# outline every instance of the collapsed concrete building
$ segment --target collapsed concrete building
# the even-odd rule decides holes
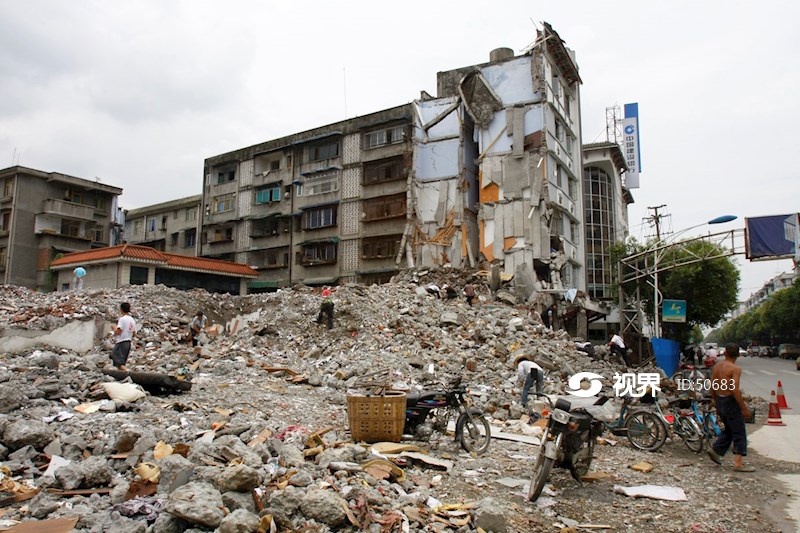
[[[488,63],[438,73],[436,98],[425,93],[412,103],[281,138],[206,159],[197,254],[249,264],[260,272],[259,279],[249,283],[252,290],[267,290],[299,282],[314,285],[349,282],[385,282],[402,267],[452,266],[457,268],[499,266],[508,277],[514,276],[525,300],[536,291],[543,306],[571,289],[570,300],[585,291],[584,252],[582,245],[580,78],[573,53],[546,22],[532,45],[518,57],[507,47],[493,51]]]

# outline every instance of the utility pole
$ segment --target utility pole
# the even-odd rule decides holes
[[[665,208],[666,204],[661,205],[647,208],[648,210],[652,210],[653,214],[649,217],[645,217],[645,220],[655,227],[656,234],[656,238],[659,242],[661,239],[661,219],[667,217],[668,215],[659,214],[659,210]]]

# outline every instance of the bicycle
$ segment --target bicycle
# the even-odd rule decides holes
[[[658,415],[672,435],[677,435],[692,452],[697,453],[702,452],[705,446],[705,435],[694,418],[694,412],[690,409],[692,400],[684,398],[675,398],[667,400],[670,407],[675,406],[672,414],[665,415],[660,406],[658,401],[652,402]]]
[[[650,411],[646,409],[634,409],[628,410],[632,400],[631,395],[624,395],[622,406],[616,419],[611,422],[603,422],[605,427],[613,434],[618,436],[625,435],[633,447],[640,450],[654,452],[662,447],[667,437],[667,428],[663,421]]]
[[[710,443],[720,435],[722,431],[718,423],[714,408],[711,403],[711,399],[700,400],[692,399],[692,407],[695,418],[702,430],[705,437]]]

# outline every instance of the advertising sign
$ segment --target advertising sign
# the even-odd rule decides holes
[[[745,231],[746,257],[751,260],[760,260],[792,258],[797,262],[800,242],[800,215],[796,214],[745,218]]]
[[[625,178],[625,185],[630,189],[639,188],[639,177],[641,170],[641,160],[639,140],[639,132],[638,103],[624,104],[623,135],[623,151],[628,169]]]
[[[686,312],[687,308],[685,300],[673,300],[663,299],[662,316],[662,322],[671,322],[686,323]]]

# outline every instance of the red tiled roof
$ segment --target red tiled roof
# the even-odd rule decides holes
[[[137,245],[126,244],[117,246],[70,253],[65,255],[51,263],[51,267],[62,267],[97,262],[105,262],[119,258],[161,263],[179,269],[188,269],[208,271],[250,277],[257,277],[259,273],[244,264],[214,259],[179,255],[159,251],[149,247]]]

